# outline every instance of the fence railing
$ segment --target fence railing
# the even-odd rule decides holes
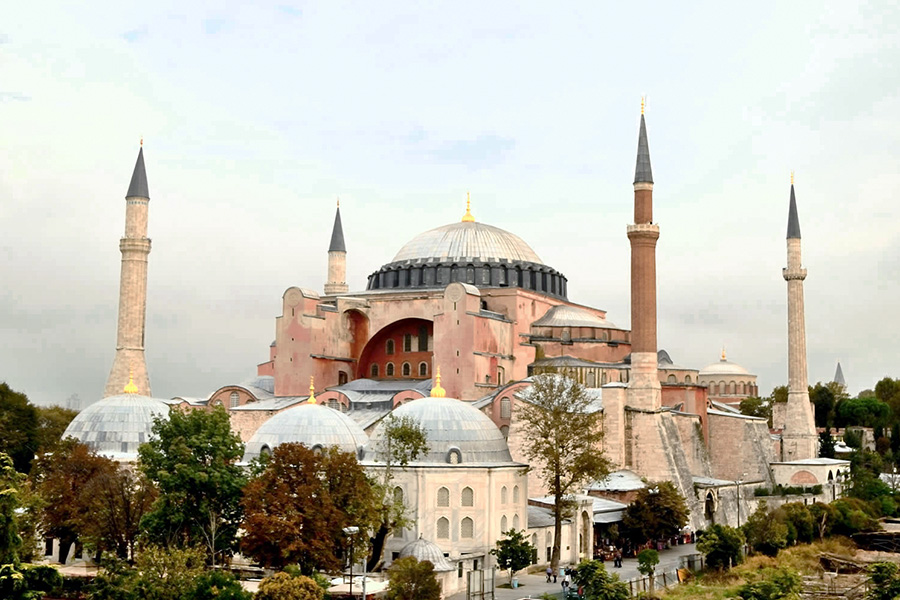
[[[703,555],[698,553],[680,556],[680,567],[667,567],[655,573],[652,577],[646,576],[623,581],[629,588],[630,595],[634,597],[641,593],[667,588],[678,584],[690,577],[692,573],[703,570],[705,563]]]

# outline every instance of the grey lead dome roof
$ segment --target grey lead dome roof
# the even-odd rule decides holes
[[[137,459],[138,447],[151,439],[153,422],[156,417],[168,420],[169,406],[161,400],[136,394],[123,394],[105,398],[90,405],[79,413],[70,423],[63,434],[63,438],[72,437],[84,443],[99,454],[119,460],[132,461]]]
[[[472,258],[479,258],[486,261],[499,260],[520,261],[543,264],[541,260],[526,242],[516,235],[493,226],[477,222],[459,222],[429,230],[418,235],[403,246],[391,262],[413,261],[446,260]]]
[[[450,398],[428,397],[407,402],[395,409],[391,414],[397,418],[410,417],[425,428],[429,452],[409,464],[418,466],[431,465],[452,465],[450,458],[451,452],[458,452],[459,466],[514,464],[506,441],[499,429],[487,416],[466,402]],[[365,449],[365,461],[370,462],[383,462],[380,449],[383,445],[385,421],[376,427]]]
[[[399,557],[404,558],[412,556],[418,561],[430,561],[434,567],[435,571],[441,572],[452,571],[454,568],[445,557],[441,549],[434,543],[421,537],[416,540],[409,543],[400,550]]]
[[[303,444],[309,448],[331,446],[336,446],[345,452],[351,452],[356,456],[360,456],[360,451],[369,439],[362,428],[348,416],[336,410],[323,405],[305,403],[274,415],[263,424],[246,444],[244,461],[249,461],[259,456],[264,446],[272,450],[280,444],[294,442]]]

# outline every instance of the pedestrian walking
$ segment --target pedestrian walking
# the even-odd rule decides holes
[[[549,583],[551,582],[551,578],[553,574],[553,572],[552,568],[548,566],[546,570],[546,582]]]
[[[553,571],[553,583],[557,583],[557,578],[559,570],[559,567],[558,567],[554,570]]]
[[[562,583],[563,594],[563,598],[567,597],[568,588],[570,583],[568,573],[566,573],[563,578]]]

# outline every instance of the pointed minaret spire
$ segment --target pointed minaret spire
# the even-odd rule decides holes
[[[151,243],[147,235],[149,212],[149,194],[142,147],[141,145],[126,197],[125,233],[120,242],[121,261],[119,306],[117,332],[116,354],[104,392],[104,397],[118,395],[128,381],[143,393],[149,396],[151,392],[144,352],[147,291],[147,269]]]
[[[652,173],[644,112],[644,98],[642,98],[640,127],[634,183],[653,183]]]
[[[801,236],[798,213],[794,188],[794,176],[792,171],[791,176],[790,203],[789,206],[789,214],[787,230],[787,239],[800,239]]]
[[[843,374],[841,365],[839,360],[837,363],[835,374],[833,380],[836,383],[842,386],[846,387],[846,382]]]
[[[334,295],[348,292],[349,288],[346,282],[346,249],[343,232],[340,211],[340,202],[338,198],[331,239],[328,251],[328,278],[324,288],[325,295]]]

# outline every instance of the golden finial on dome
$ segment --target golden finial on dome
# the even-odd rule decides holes
[[[309,398],[308,398],[307,402],[311,404],[316,404],[316,399],[314,393],[314,376],[310,376]]]
[[[430,396],[436,398],[443,398],[447,395],[445,389],[441,387],[441,380],[440,367],[438,366],[436,370],[435,379],[435,385],[431,388]]]
[[[139,390],[133,381],[133,371],[129,371],[129,382],[125,386],[123,391],[127,394],[138,394]]]
[[[722,349],[721,356],[721,361],[725,361],[727,360],[726,355],[726,350],[724,344]]]
[[[475,221],[474,217],[471,213],[470,206],[470,195],[467,190],[467,206],[465,215],[462,218],[462,222],[473,222]]]

